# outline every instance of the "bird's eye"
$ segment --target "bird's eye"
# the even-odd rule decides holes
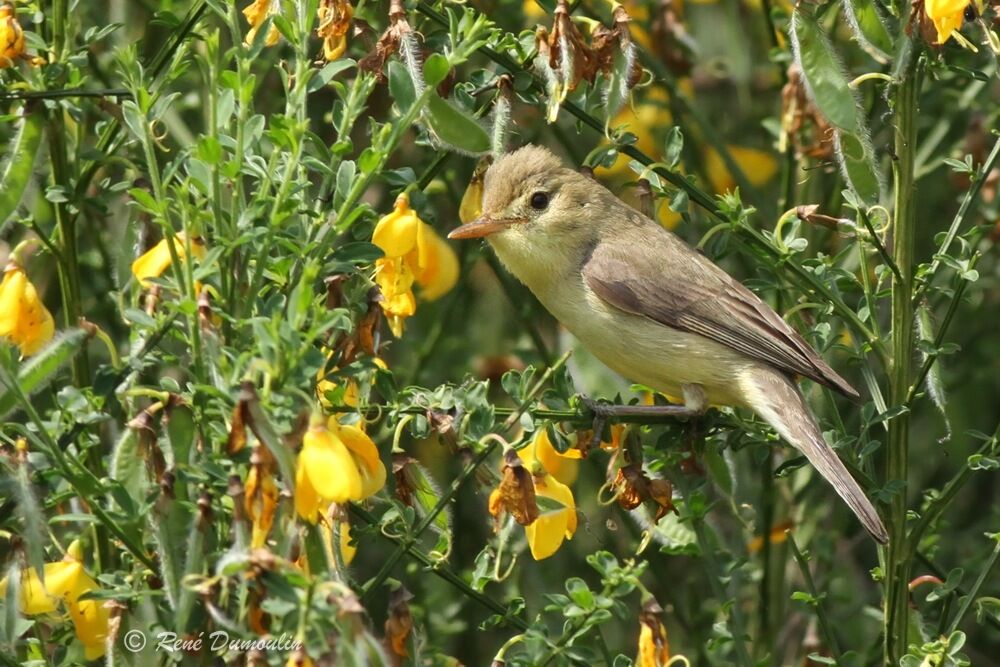
[[[539,191],[532,194],[530,201],[531,207],[536,210],[544,210],[549,205],[549,196],[547,193]]]

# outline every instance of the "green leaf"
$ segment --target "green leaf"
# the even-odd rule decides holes
[[[928,394],[944,421],[949,438],[952,430],[947,411],[947,397],[944,383],[941,373],[941,359],[935,359],[929,369],[925,381]],[[932,348],[935,337],[930,310],[925,305],[921,305],[916,309],[917,328],[920,343],[930,344]],[[928,359],[929,354],[921,350],[925,363]]]
[[[837,160],[850,189],[861,201],[870,206],[878,203],[881,190],[881,183],[875,163],[874,150],[869,140],[863,136],[842,132],[835,132],[834,136]]]
[[[667,134],[664,146],[664,161],[670,169],[676,168],[680,161],[684,143],[684,138],[680,126],[672,126]]]
[[[26,109],[21,119],[19,128],[7,147],[5,152],[8,158],[0,174],[0,224],[4,224],[14,212],[19,204],[29,182],[42,135],[42,112],[34,109]]]
[[[490,136],[470,115],[454,106],[436,94],[430,93],[427,108],[429,125],[439,140],[461,151],[475,155],[481,154],[490,150],[491,144]]]
[[[388,79],[390,92],[400,113],[405,114],[412,106],[416,99],[416,95],[412,80],[408,72],[400,62],[393,60],[388,64]]]
[[[64,365],[70,361],[82,347],[89,334],[84,329],[74,328],[59,334],[46,346],[21,367],[16,380],[24,395],[28,397],[45,386],[59,370]],[[17,405],[17,394],[8,387],[3,387],[3,392],[0,396],[0,418],[7,416]]]
[[[317,91],[326,86],[332,78],[341,72],[355,66],[355,61],[348,59],[339,59],[326,65],[310,79],[307,88],[308,92],[312,93]]]
[[[17,513],[21,517],[23,524],[21,536],[24,542],[29,566],[41,572],[44,565],[44,545],[46,544],[48,531],[45,516],[32,487],[31,472],[26,461],[17,465],[16,480]]]
[[[591,609],[594,605],[594,596],[585,581],[577,577],[572,577],[566,581],[565,586],[570,597],[576,604],[585,609]]]
[[[447,57],[439,53],[434,53],[429,56],[424,64],[423,70],[424,78],[428,86],[433,87],[437,86],[446,79],[450,70],[450,66]]]
[[[795,58],[805,80],[809,94],[818,108],[833,125],[849,133],[857,133],[860,129],[859,113],[856,100],[829,41],[813,15],[801,6],[794,10],[791,28],[791,37]]]
[[[119,483],[134,504],[139,504],[145,497],[149,484],[147,476],[145,459],[139,449],[139,440],[134,429],[126,427],[115,446],[112,455],[109,467],[109,474],[111,478]],[[124,506],[123,498],[117,501],[124,511],[130,509]]]
[[[859,43],[874,57],[884,62],[893,51],[893,40],[889,33],[875,4],[872,0],[846,0],[843,4],[846,19]]]
[[[190,454],[195,437],[195,427],[194,416],[190,406],[183,404],[171,406],[165,416],[165,423],[168,437],[174,456],[174,463],[184,465],[188,464],[190,460]]]
[[[141,142],[145,141],[146,137],[146,118],[134,101],[129,100],[122,103],[122,113],[125,124],[134,137]]]

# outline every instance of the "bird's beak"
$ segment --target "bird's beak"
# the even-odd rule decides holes
[[[464,239],[481,238],[502,230],[519,221],[518,220],[504,219],[493,219],[483,216],[471,222],[463,225],[451,231],[448,235],[448,239]]]

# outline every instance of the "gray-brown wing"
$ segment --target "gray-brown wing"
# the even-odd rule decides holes
[[[648,318],[670,327],[704,336],[789,373],[804,376],[856,399],[858,393],[827,364],[792,327],[748,289],[667,231],[644,226],[630,229],[623,239],[605,239],[596,246],[583,268],[583,275],[590,288],[604,301],[622,310]],[[639,243],[654,251],[639,255],[631,250]]]

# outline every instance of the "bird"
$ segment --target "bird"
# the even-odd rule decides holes
[[[547,148],[530,144],[496,158],[485,174],[480,217],[450,231],[449,239],[486,239],[503,265],[536,296],[542,305],[606,366],[628,379],[684,401],[675,414],[699,415],[713,405],[751,409],[809,461],[832,486],[875,540],[885,545],[889,536],[873,504],[826,441],[796,381],[802,376],[858,401],[860,395],[778,314],[749,289],[667,229],[625,203],[596,180],[569,167]]]

